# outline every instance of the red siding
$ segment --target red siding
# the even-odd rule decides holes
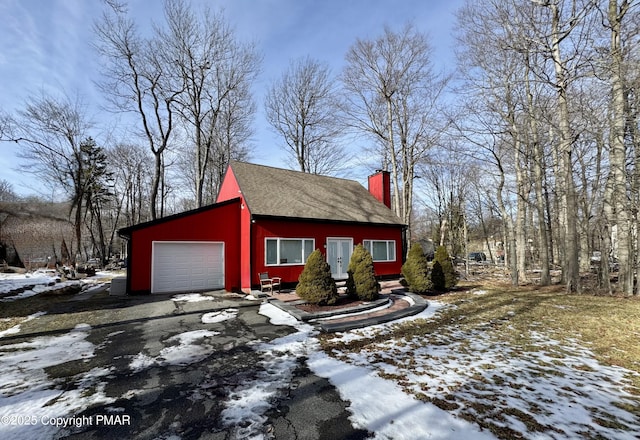
[[[243,199],[242,201],[239,226],[240,230],[239,239],[240,266],[241,278],[241,288],[246,293],[251,293],[251,256],[252,252],[251,233],[252,224],[251,215]]]
[[[226,172],[217,197],[216,203],[218,203],[240,197],[242,196],[238,183],[231,167],[229,165]]]
[[[368,177],[368,189],[371,194],[377,199],[384,204],[389,208],[391,208],[390,175],[389,171],[378,171],[377,173]]]
[[[130,293],[148,293],[151,288],[151,275],[152,241],[220,241],[225,242],[225,289],[229,291],[238,290],[241,285],[240,263],[241,259],[240,250],[237,244],[240,236],[241,199],[234,203],[229,203],[189,215],[159,222],[131,232],[129,287]]]
[[[300,265],[290,266],[265,266],[265,238],[269,237],[290,238],[310,238],[315,239],[315,247],[326,255],[326,238],[352,238],[354,246],[367,239],[396,240],[396,262],[377,262],[373,264],[377,275],[393,275],[400,274],[402,263],[402,226],[338,224],[313,222],[309,221],[278,219],[258,219],[252,226],[253,247],[251,280],[253,285],[259,284],[258,272],[268,271],[269,275],[282,277],[283,282],[296,282],[304,266]]]
[[[233,199],[239,197],[241,198],[241,210],[238,225],[239,231],[238,240],[234,244],[238,251],[240,256],[239,268],[240,272],[242,290],[246,293],[250,293],[251,288],[251,215],[243,197],[236,178],[231,167],[229,166],[224,177],[216,202],[221,202]]]

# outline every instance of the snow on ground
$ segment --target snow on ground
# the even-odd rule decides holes
[[[329,380],[345,400],[350,401],[351,420],[355,427],[375,432],[375,439],[491,439],[493,434],[466,420],[479,420],[529,439],[600,438],[637,439],[633,429],[640,424],[637,417],[624,409],[637,406],[638,398],[629,393],[631,371],[599,364],[592,352],[576,341],[555,341],[540,333],[531,332],[529,347],[520,347],[497,340],[487,331],[461,329],[454,325],[441,325],[437,333],[413,338],[393,338],[391,332],[394,324],[420,319],[435,320],[442,307],[453,307],[431,300],[428,308],[418,315],[398,321],[337,334],[331,341],[337,347],[329,355],[321,350],[316,330],[269,303],[263,303],[259,310],[275,325],[286,325],[295,328],[295,333],[269,342],[256,342],[253,346],[261,358],[255,375],[229,390],[222,419],[238,438],[261,439],[267,419],[265,414],[290,385],[296,368],[303,358],[314,373]],[[96,368],[61,382],[45,373],[45,368],[69,362],[84,362],[93,357],[97,348],[86,339],[91,329],[86,323],[62,335],[37,337],[19,343],[0,345],[0,418],[17,414],[33,415],[33,419],[0,424],[0,436],[15,439],[50,438],[60,430],[59,423],[73,423],[73,416],[96,404],[109,404],[116,399],[105,396],[104,389],[112,368]],[[212,342],[219,332],[203,329],[181,333],[165,340],[166,346],[155,355],[141,352],[133,356],[129,366],[133,372],[154,366],[186,365],[206,359],[215,350]],[[236,319],[239,310],[231,308],[203,314],[201,321],[206,324]],[[173,301],[201,301],[209,298],[200,295],[174,297]],[[19,333],[19,324],[0,333],[0,337]],[[349,343],[373,341],[356,350],[348,350]],[[133,397],[138,391],[131,390],[121,397]],[[38,319],[42,312],[21,319]]]
[[[20,324],[18,324],[8,329],[1,331],[0,332],[0,338],[1,338],[8,335],[20,333]],[[21,323],[24,323],[32,320],[37,318],[38,317],[46,314],[46,312],[38,312],[28,316],[21,321]]]
[[[481,431],[478,427],[458,418],[432,405],[420,401],[405,392],[393,382],[381,378],[372,370],[330,357],[320,350],[319,343],[312,328],[307,324],[301,323],[281,310],[270,304],[263,304],[260,309],[260,313],[271,318],[271,323],[279,325],[289,325],[296,328],[298,332],[262,346],[275,353],[285,352],[298,357],[308,356],[307,366],[317,375],[328,379],[338,390],[342,398],[351,402],[352,422],[356,428],[362,428],[374,432],[377,439],[414,439],[418,438],[447,439],[493,439],[491,435]],[[402,319],[407,320],[432,316],[440,306],[436,305],[415,316]],[[383,324],[368,328],[362,332],[386,331],[388,324]],[[279,365],[282,376],[286,376],[289,369],[295,366]],[[351,332],[345,332],[345,339],[349,339]]]
[[[129,366],[134,373],[140,371],[157,366],[180,365],[183,366],[202,361],[208,357],[213,350],[212,346],[206,343],[206,339],[214,337],[220,334],[220,332],[205,330],[195,330],[178,334],[165,340],[170,345],[160,350],[158,356],[152,357],[144,353],[138,353],[133,359]]]
[[[313,332],[309,328],[266,303],[259,312],[272,318],[272,323],[293,326],[299,331],[285,339],[306,338],[306,343],[289,350],[299,357],[308,356],[307,364],[314,373],[329,380],[338,390],[342,398],[351,402],[352,421],[355,427],[371,430],[377,439],[486,439],[495,438],[489,431],[465,420],[470,418],[486,421],[516,436],[533,439],[600,438],[637,439],[634,429],[639,423],[637,417],[623,408],[636,407],[638,399],[627,391],[631,385],[629,377],[637,373],[618,367],[605,366],[599,363],[592,352],[575,341],[559,342],[535,332],[530,335],[535,343],[526,348],[501,343],[482,331],[462,332],[452,325],[427,339],[423,337],[406,340],[390,338],[354,351],[334,350],[331,357],[320,350]],[[332,341],[347,343],[389,333],[394,323],[393,322],[338,334]],[[427,309],[420,314],[401,320],[433,319],[443,307],[453,307],[431,300]],[[271,342],[275,351],[280,341]]]
[[[19,300],[50,291],[74,285],[78,285],[82,287],[83,293],[87,293],[93,289],[97,289],[103,286],[101,279],[112,276],[112,274],[100,272],[96,273],[93,277],[89,277],[78,280],[61,281],[59,274],[52,270],[42,270],[22,274],[0,273],[0,302],[9,302]],[[13,295],[1,296],[11,292],[17,292]]]
[[[202,316],[201,321],[206,324],[217,323],[236,318],[239,310],[235,308],[230,308],[224,310],[207,313]]]
[[[639,419],[623,407],[636,407],[638,399],[626,390],[632,386],[629,377],[637,373],[622,368],[603,365],[596,360],[594,354],[574,340],[559,342],[533,331],[529,336],[535,341],[526,348],[507,344],[480,330],[463,331],[453,325],[440,327],[437,334],[405,339],[389,339],[350,351],[337,348],[331,354],[341,360],[331,359],[320,353],[310,357],[309,364],[316,374],[329,378],[339,389],[344,398],[351,400],[355,420],[376,431],[378,438],[411,438],[415,432],[423,432],[418,438],[487,438],[486,432],[478,433],[472,425],[458,425],[462,419],[481,420],[512,436],[534,439],[599,438],[635,439]],[[385,394],[396,396],[415,396],[447,408],[446,413],[430,403],[400,406],[401,421],[369,407],[372,401],[382,400]],[[371,338],[390,325],[384,325],[374,329],[358,330],[341,334],[331,342],[346,342]],[[406,412],[403,407],[423,414],[402,425]],[[370,379],[366,394],[362,392],[363,378]],[[387,389],[376,398],[370,394],[381,389]],[[430,308],[442,308],[442,304],[430,302]],[[409,425],[413,431],[404,431]],[[394,402],[389,408],[397,408]]]
[[[94,356],[94,345],[86,340],[90,327],[86,325],[79,325],[69,333],[58,336],[38,337],[26,342],[0,346],[0,362],[2,369],[0,380],[0,436],[4,438],[32,440],[38,438],[52,438],[64,421],[70,422],[69,417],[94,404],[109,403],[114,400],[104,395],[104,378],[112,371],[102,368],[96,368],[75,377],[72,381],[76,385],[75,389],[57,381],[46,374],[45,368],[73,361],[82,362]]]
[[[48,376],[44,369],[69,362],[83,362],[95,356],[96,346],[86,340],[91,328],[88,324],[80,324],[68,333],[57,336],[35,337],[26,342],[0,345],[0,363],[2,370],[0,377],[0,437],[4,438],[32,440],[38,438],[54,438],[62,428],[73,428],[75,424],[82,424],[81,418],[76,416],[89,407],[100,404],[109,404],[119,399],[105,396],[104,391],[109,375],[113,373],[113,368],[96,368],[62,381]],[[140,353],[133,357],[129,367],[134,372],[154,366],[187,365],[202,361],[214,352],[214,346],[206,343],[220,333],[203,329],[180,333],[165,340],[166,345],[156,357]],[[229,309],[222,312],[229,320],[236,316],[238,310]],[[144,390],[130,390],[121,397],[130,398]],[[29,317],[35,320],[41,313]],[[112,412],[118,412],[119,408],[112,408]],[[119,334],[115,332],[108,336]]]
[[[184,294],[174,295],[172,298],[173,301],[184,302],[191,302],[212,301],[216,299],[212,296],[208,296],[197,293],[190,293],[188,294]]]
[[[264,303],[259,312],[269,317],[273,324],[294,326],[298,332],[266,343],[257,343],[254,348],[262,358],[255,378],[229,390],[226,408],[222,413],[223,423],[234,429],[239,438],[262,438],[263,425],[267,420],[265,414],[291,382],[293,373],[301,359],[309,356],[309,365],[317,374],[329,378],[338,388],[343,397],[351,401],[354,424],[378,433],[377,438],[414,438],[419,433],[429,434],[436,438],[452,438],[470,433],[477,436],[468,438],[483,438],[472,425],[456,419],[431,405],[425,404],[411,397],[391,382],[384,380],[362,367],[332,359],[320,351],[315,329],[310,325],[298,322],[292,316],[270,304]],[[45,374],[44,368],[72,361],[81,362],[94,356],[95,346],[86,340],[90,326],[81,324],[69,333],[53,337],[36,337],[27,342],[0,346],[0,362],[4,368],[0,386],[3,392],[0,398],[0,417],[9,417],[14,414],[38,414],[34,424],[0,424],[0,433],[16,439],[51,438],[60,428],[55,423],[73,423],[73,416],[94,404],[109,404],[117,399],[105,397],[103,391],[107,377],[111,372],[110,368],[95,369],[74,378],[75,387],[61,389],[61,385]],[[197,330],[178,334],[166,340],[167,345],[155,357],[141,352],[132,358],[130,367],[133,372],[154,366],[185,365],[199,361],[207,357],[213,349],[206,341],[219,333],[208,330]],[[236,318],[237,308],[212,313],[205,321]],[[133,397],[137,390],[130,390],[124,397]],[[435,427],[423,421],[437,420]],[[375,389],[380,398],[370,398]],[[420,316],[433,314],[434,308]]]
[[[273,402],[282,392],[290,386],[294,371],[297,367],[300,359],[315,349],[316,339],[311,336],[317,331],[308,324],[301,323],[287,313],[269,303],[262,303],[259,313],[269,317],[272,324],[277,325],[287,325],[295,327],[298,331],[289,335],[264,343],[257,344],[254,348],[261,356],[260,366],[265,370],[259,370],[256,379],[246,381],[236,388],[231,390],[226,404],[226,408],[222,413],[222,419],[225,426],[232,428],[235,438],[259,440],[263,438],[262,429],[267,419],[264,415],[271,407]]]
[[[337,387],[342,398],[351,402],[349,410],[353,413],[352,422],[356,428],[363,428],[375,433],[375,439],[495,439],[490,433],[480,431],[479,427],[457,418],[433,405],[422,402],[406,393],[393,381],[383,379],[373,371],[363,366],[357,366],[332,358],[321,352],[315,352],[309,359],[308,364],[311,370],[319,376],[327,378],[333,385]]]

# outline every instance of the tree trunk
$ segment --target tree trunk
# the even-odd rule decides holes
[[[581,288],[578,261],[577,213],[577,207],[573,175],[572,160],[573,144],[570,121],[567,92],[567,81],[566,66],[561,56],[560,43],[561,39],[559,29],[560,13],[557,3],[550,2],[550,6],[552,13],[552,29],[551,33],[552,45],[552,57],[554,66],[557,96],[559,127],[559,171],[562,178],[562,184],[559,188],[563,212],[561,218],[564,222],[564,248],[563,275],[567,292],[580,292]]]
[[[550,261],[549,244],[547,232],[547,224],[545,214],[545,202],[543,190],[544,171],[542,165],[544,152],[544,148],[538,141],[537,131],[534,129],[532,133],[534,137],[533,142],[533,148],[534,156],[533,160],[534,176],[534,187],[536,202],[536,209],[538,225],[538,231],[539,239],[537,245],[539,250],[540,266],[541,270],[540,279],[540,285],[545,286],[551,284],[550,273]],[[534,121],[532,125],[536,125]]]
[[[517,262],[518,280],[521,284],[528,282],[528,278],[526,274],[526,259],[527,246],[526,219],[528,199],[529,192],[521,157],[521,152],[522,144],[517,141],[515,150],[516,152],[515,162],[516,170],[517,202],[515,232],[516,254],[515,252]]]
[[[393,123],[393,115],[391,98],[386,96],[387,114],[387,127],[388,137],[387,141],[388,143],[387,148],[391,161],[393,186],[394,204],[394,212],[401,218],[403,218],[403,214],[401,208],[401,202],[399,190],[399,181],[397,157],[395,149]]]
[[[617,255],[619,267],[619,290],[624,294],[633,295],[634,282],[633,257],[631,247],[631,226],[627,187],[626,152],[624,141],[624,135],[626,115],[626,106],[625,89],[623,75],[623,57],[620,34],[621,30],[621,22],[628,7],[627,0],[623,1],[619,11],[617,0],[609,0],[608,17],[611,33],[610,53],[611,57],[611,82],[612,116],[610,136],[610,172],[612,177],[615,223],[617,227]]]
[[[154,174],[152,184],[150,200],[150,208],[151,220],[154,220],[158,218],[157,211],[157,202],[160,185],[162,174],[162,153],[159,151],[154,151]]]
[[[504,250],[505,252],[505,266],[509,266],[512,285],[517,286],[519,282],[518,276],[518,272],[513,222],[506,209],[502,196],[505,180],[504,170],[498,158],[496,157],[500,174],[499,181],[497,188],[497,202],[503,221],[505,232]]]

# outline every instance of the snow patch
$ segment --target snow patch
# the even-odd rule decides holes
[[[209,324],[222,322],[227,320],[236,318],[238,313],[238,309],[231,308],[225,310],[207,313],[203,315],[201,319],[202,323]]]
[[[220,332],[206,330],[196,330],[178,334],[167,339],[166,343],[173,344],[160,350],[158,356],[153,357],[143,353],[138,353],[130,362],[129,367],[132,371],[137,372],[156,366],[177,365],[189,365],[204,360],[211,354],[212,350],[211,345],[206,343],[206,339],[220,334]]]
[[[46,312],[37,312],[26,317],[21,323],[10,328],[2,331],[0,331],[0,338],[1,338],[7,335],[16,334],[20,332],[20,325],[26,322],[30,321],[46,314]]]
[[[172,299],[173,301],[186,302],[191,302],[212,301],[216,299],[212,296],[208,296],[196,293],[192,293],[190,294],[182,294],[173,296]]]
[[[262,359],[259,363],[261,369],[254,378],[231,390],[222,415],[222,420],[224,425],[232,428],[235,438],[249,438],[258,439],[263,438],[261,432],[267,419],[263,414],[272,407],[273,402],[284,390],[289,388],[295,370],[298,366],[300,359],[307,356],[310,350],[316,348],[317,339],[309,337],[316,332],[312,326],[300,323],[290,315],[269,303],[263,303],[260,308],[259,313],[270,318],[271,324],[293,326],[299,331],[266,343],[258,344],[253,348],[260,354]]]

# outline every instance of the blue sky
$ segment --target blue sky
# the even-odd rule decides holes
[[[278,147],[280,140],[268,129],[263,113],[263,95],[268,84],[286,69],[291,59],[307,55],[330,64],[334,75],[341,71],[348,48],[359,38],[374,38],[381,34],[384,24],[398,30],[410,20],[421,31],[427,33],[434,48],[436,69],[452,70],[454,66],[452,30],[455,24],[454,13],[465,0],[191,0],[195,8],[206,2],[211,9],[224,8],[227,19],[236,30],[238,38],[244,41],[255,41],[263,57],[262,71],[254,90],[258,110],[255,121],[253,162],[277,166],[285,164],[285,152]],[[117,120],[115,115],[101,113],[99,109],[102,100],[93,83],[99,76],[99,62],[89,43],[93,40],[92,23],[100,16],[103,5],[100,0],[0,0],[0,109],[12,113],[23,107],[26,99],[43,91],[54,93],[62,91],[70,96],[80,96],[87,105],[93,120],[103,126],[113,126]],[[26,179],[16,171],[19,161],[16,157],[19,145],[0,143],[0,177],[13,183],[15,192],[22,195],[39,191],[33,179]],[[162,22],[162,4],[160,0],[130,0],[130,9],[142,30],[149,29],[152,21]]]

